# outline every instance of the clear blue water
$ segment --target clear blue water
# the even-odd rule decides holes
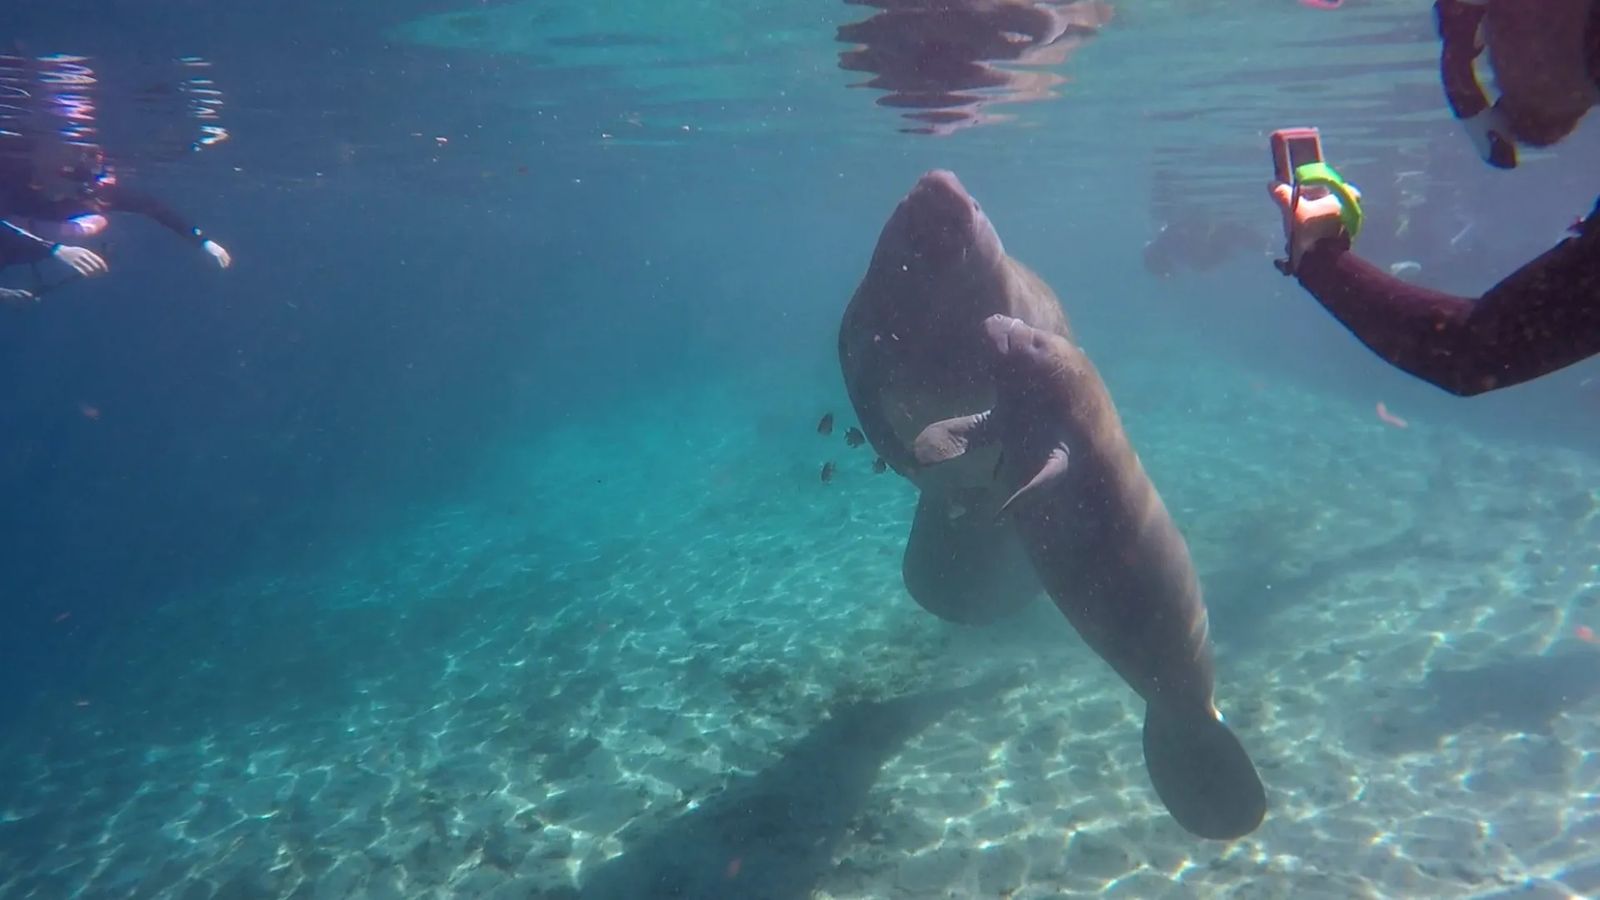
[[[104,247],[114,270],[0,318],[0,897],[807,896],[1474,896],[1531,885],[1556,897],[1595,890],[1596,670],[1575,628],[1600,625],[1596,363],[1465,403],[1381,366],[1255,250],[1169,280],[1151,276],[1140,254],[1166,216],[1195,209],[1274,238],[1264,134],[1283,125],[1318,123],[1332,158],[1371,198],[1370,256],[1421,262],[1430,284],[1475,293],[1538,251],[1593,201],[1596,124],[1510,177],[1479,165],[1440,101],[1427,5],[1370,1],[1323,13],[1292,2],[1129,2],[1064,59],[1026,68],[1061,77],[1044,98],[983,107],[1006,118],[940,136],[906,133],[905,113],[840,65],[836,30],[875,11],[846,3],[162,3],[26,3],[0,13],[0,51],[84,56],[95,72],[101,140],[147,188],[189,213],[235,256],[226,272],[144,221],[116,221]],[[1006,243],[1053,286],[1103,374],[1209,585],[1226,710],[1268,758],[1269,822],[1246,842],[1218,846],[1188,838],[1152,805],[1123,689],[1047,607],[977,633],[934,622],[905,596],[898,559],[915,494],[838,437],[853,422],[835,356],[837,325],[886,218],[921,173],[956,170]],[[211,120],[161,88],[184,77],[176,58],[204,59],[221,99]],[[988,683],[1008,662],[1033,663],[1027,690]],[[950,779],[973,771],[987,800],[975,809]],[[1403,432],[1376,422],[1377,400],[1411,421]],[[841,417],[829,441],[812,430],[824,410]],[[1444,237],[1482,242],[1453,256]]]

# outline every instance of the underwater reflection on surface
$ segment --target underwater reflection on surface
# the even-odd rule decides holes
[[[873,77],[859,85],[888,92],[875,102],[883,106],[906,109],[904,133],[947,134],[969,127],[1011,118],[985,109],[991,104],[1036,101],[1056,96],[1053,90],[1067,78],[1045,68],[1059,65],[1112,18],[1112,7],[1098,0],[1074,0],[1070,2],[1019,2],[982,0],[846,0],[878,9],[870,18],[839,27],[836,39],[861,46],[839,53],[840,69],[870,73]],[[1028,71],[1012,70],[1008,65],[1033,67]]]

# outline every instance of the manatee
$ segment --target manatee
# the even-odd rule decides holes
[[[994,481],[997,455],[985,452],[935,471],[918,468],[911,447],[918,433],[930,423],[992,403],[991,352],[986,349],[980,323],[999,312],[1064,335],[1068,324],[1058,299],[1042,279],[1006,253],[992,224],[952,172],[934,170],[922,176],[884,225],[867,270],[844,313],[839,334],[839,354],[843,378],[861,428],[877,455],[920,490],[919,502],[902,562],[903,581],[919,605],[949,621],[971,624],[991,622],[1018,611],[1039,594],[1040,587],[1011,526],[993,520],[1002,500]]]
[[[1006,315],[993,315],[979,329],[992,356],[998,397],[991,409],[929,425],[914,442],[916,459],[928,465],[965,457],[980,447],[999,447],[1003,455],[1000,478],[1011,493],[1000,509],[1014,525],[1046,590],[1079,634],[1146,702],[1143,743],[1147,772],[1166,809],[1189,832],[1210,839],[1234,839],[1255,830],[1266,814],[1265,792],[1251,758],[1215,708],[1213,659],[1201,586],[1185,542],[1125,434],[1108,391],[1088,357],[1069,338]]]

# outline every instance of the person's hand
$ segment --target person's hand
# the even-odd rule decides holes
[[[53,256],[67,265],[83,277],[95,277],[105,274],[109,269],[107,262],[99,255],[85,248],[63,244],[57,246],[52,252]]]
[[[0,303],[9,303],[30,304],[38,302],[38,297],[32,293],[23,289],[0,287]]]
[[[1344,230],[1340,215],[1341,205],[1339,198],[1323,190],[1302,189],[1298,204],[1294,203],[1293,186],[1275,182],[1271,187],[1271,196],[1280,209],[1286,241],[1290,254],[1290,272],[1296,269],[1304,253],[1319,240],[1340,236]],[[1350,192],[1359,200],[1361,192],[1350,185]]]
[[[97,214],[85,214],[67,220],[63,225],[63,234],[81,238],[97,235],[107,227],[108,221],[105,216]]]
[[[215,241],[207,239],[201,245],[202,249],[213,258],[219,267],[225,269],[231,266],[232,259],[228,251]]]

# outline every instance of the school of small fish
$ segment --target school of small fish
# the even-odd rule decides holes
[[[866,443],[865,435],[857,426],[850,426],[845,433],[845,442],[848,447],[854,449]],[[832,412],[826,412],[815,427],[818,434],[825,437],[833,434],[834,416]],[[830,460],[821,465],[820,481],[825,484],[831,482],[837,470],[836,463]],[[876,457],[871,464],[871,471],[875,474],[883,474],[887,469],[887,463],[880,457]]]

